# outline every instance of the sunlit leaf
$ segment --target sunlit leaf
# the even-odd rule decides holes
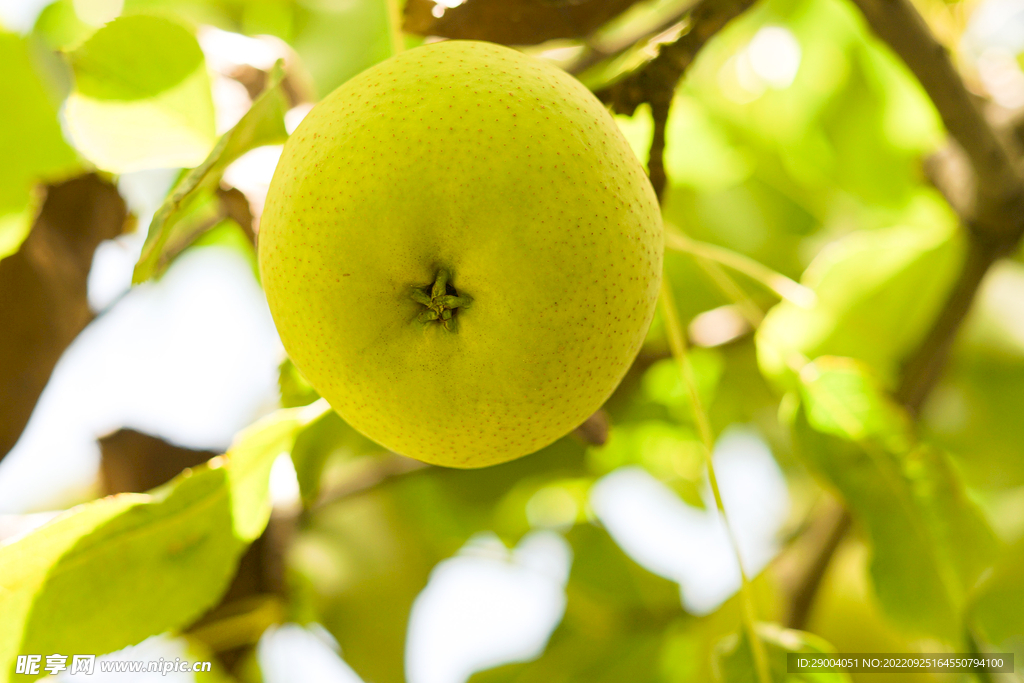
[[[281,86],[283,71],[279,63],[272,73],[267,87],[237,124],[220,138],[215,147],[202,164],[191,170],[178,182],[152,220],[142,254],[133,275],[135,285],[163,272],[177,254],[202,233],[183,226],[204,202],[212,202],[210,193],[217,187],[227,166],[247,151],[261,146],[282,143],[287,137],[283,116],[287,108],[287,98]]]
[[[59,652],[104,653],[138,642],[151,635],[186,625],[213,604],[227,587],[241,552],[264,529],[270,513],[268,486],[270,467],[279,453],[288,451],[299,429],[323,412],[322,406],[277,412],[242,432],[227,453],[194,470],[187,470],[166,485],[146,494],[120,494],[74,508],[46,526],[0,548],[0,665],[0,681],[6,681],[16,655],[28,652]]]
[[[769,312],[756,336],[759,362],[765,375],[786,387],[793,387],[802,359],[812,359],[822,355],[848,356],[867,362],[888,384],[897,373],[898,364],[923,337],[942,303],[957,273],[962,257],[962,239],[955,230],[955,224],[947,220],[945,224],[929,228],[910,226],[852,233],[823,250],[803,275],[803,283],[816,291],[818,301],[807,309],[783,300]]]
[[[100,168],[118,173],[149,168],[195,166],[207,156],[215,141],[213,102],[204,57],[191,31],[175,21],[156,16],[132,15],[114,20],[96,32],[68,55],[77,80],[65,111],[68,126],[77,148]]]
[[[800,372],[801,392],[806,407],[808,422],[817,430],[857,442],[874,439],[897,451],[906,450],[911,439],[909,421],[905,414],[878,385],[867,368],[853,359],[827,356],[823,356],[804,366]]]
[[[61,134],[56,108],[48,96],[44,85],[31,60],[27,41],[17,35],[0,30],[0,91],[8,100],[7,106],[0,107],[0,186],[0,259],[16,251],[30,230],[42,195],[32,192],[32,185],[43,180],[56,179],[69,173],[78,166],[76,156]]]
[[[922,444],[905,451],[892,452],[871,438],[859,443],[818,431],[809,424],[805,406],[794,415],[794,434],[800,457],[831,486],[840,492],[854,516],[867,532],[872,549],[871,574],[875,591],[886,614],[910,633],[933,635],[952,640],[958,637],[966,594],[995,556],[997,544],[994,534],[964,488],[958,474],[945,454]]]
[[[0,551],[5,587],[10,593],[5,602],[15,599],[24,607],[16,612],[4,610],[8,631],[2,639],[6,673],[14,655],[26,652],[108,652],[140,641],[149,636],[190,622],[215,602],[226,587],[245,544],[232,533],[227,471],[203,468],[150,495],[127,495],[99,501],[64,517]],[[106,517],[100,525],[88,523],[99,516]],[[110,578],[116,567],[116,581]]]
[[[307,405],[319,399],[319,395],[294,364],[289,357],[280,363],[278,382],[281,406],[285,408],[297,407]]]
[[[236,535],[246,541],[253,541],[262,531],[270,516],[269,482],[270,468],[278,455],[290,452],[300,430],[326,413],[330,409],[325,402],[319,402],[305,407],[280,410],[257,422],[239,434],[227,454],[230,473],[232,516]]]

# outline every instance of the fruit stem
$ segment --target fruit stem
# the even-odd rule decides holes
[[[756,632],[756,613],[751,586],[742,562],[738,541],[726,514],[712,460],[714,440],[708,416],[699,396],[696,380],[671,290],[666,279],[662,279],[660,299],[671,350],[680,369],[691,403],[700,437],[705,448],[709,483],[720,515],[737,561],[741,579],[740,596],[742,617],[759,683],[771,683],[771,677],[763,644]]]

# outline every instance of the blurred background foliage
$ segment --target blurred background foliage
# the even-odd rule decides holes
[[[0,111],[0,402],[4,406],[0,474],[4,537],[38,525],[57,510],[110,493],[150,490],[189,466],[200,476],[179,477],[147,499],[105,499],[46,537],[47,527],[0,551],[0,571],[22,567],[24,599],[0,634],[0,660],[43,647],[106,651],[168,630],[194,659],[217,654],[218,675],[232,681],[322,680],[429,683],[755,680],[740,620],[738,573],[706,489],[705,454],[660,314],[634,366],[603,410],[575,432],[529,458],[474,472],[429,467],[389,454],[330,413],[300,413],[319,398],[272,338],[258,362],[241,353],[267,326],[234,337],[201,323],[156,333],[169,340],[132,362],[186,368],[240,365],[236,375],[202,377],[172,397],[186,408],[235,376],[271,377],[223,395],[231,410],[221,429],[192,434],[138,414],[93,419],[66,475],[41,432],[60,429],[68,414],[44,407],[74,348],[121,308],[143,318],[200,257],[215,251],[245,266],[212,265],[252,285],[258,218],[280,145],[315,101],[394,51],[442,36],[506,42],[562,66],[597,91],[643,65],[687,28],[689,1],[408,0],[403,10],[383,0],[61,0],[15,3],[0,13],[0,87],[8,102]],[[665,271],[690,339],[698,388],[719,441],[714,458],[753,584],[763,640],[774,662],[786,652],[883,652],[1004,651],[1024,655],[1024,272],[1019,252],[997,263],[984,282],[937,386],[916,417],[891,400],[903,363],[923,341],[964,265],[966,242],[960,219],[929,179],[928,163],[949,148],[939,113],[902,62],[871,35],[855,6],[843,0],[762,0],[709,41],[674,94],[666,130],[664,219],[686,248],[667,251]],[[1024,3],[1012,0],[919,0],[916,7],[953,56],[969,88],[998,117],[1010,120],[1024,103]],[[209,537],[225,539],[179,563],[150,525],[217,504]],[[850,533],[839,532],[805,616],[793,620],[793,605],[842,501],[854,518]],[[615,119],[645,164],[655,127],[649,106]],[[148,533],[145,547],[98,567],[93,552],[128,526]],[[77,388],[77,403],[106,401],[99,386],[127,354],[108,342],[107,354],[78,355],[98,366],[96,385]],[[783,675],[775,680],[960,681],[972,674]],[[227,436],[277,407],[301,412],[275,413],[234,444],[230,477],[205,461],[228,446]],[[131,588],[156,581],[161,592],[145,618],[123,615]],[[95,581],[120,581],[106,613],[74,592]],[[56,604],[100,611],[51,632]],[[80,557],[92,558],[61,583],[47,573]],[[723,270],[712,248],[761,267]],[[172,392],[147,374],[137,391]],[[397,12],[404,11],[405,35],[393,32]],[[238,553],[266,527],[235,569]]]

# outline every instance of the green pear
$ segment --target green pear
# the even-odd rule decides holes
[[[354,77],[315,106],[288,140],[270,186],[259,234],[259,266],[270,309],[288,354],[313,386],[352,427],[393,451],[433,464],[465,468],[497,464],[537,451],[576,428],[610,396],[638,352],[653,315],[661,278],[663,243],[659,206],[643,169],[606,109],[583,85],[556,67],[508,48],[481,42],[450,40],[409,50]]]

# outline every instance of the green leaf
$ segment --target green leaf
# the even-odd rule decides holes
[[[279,366],[279,376],[278,381],[281,406],[288,408],[308,405],[321,397],[291,360],[290,358],[286,358]]]
[[[266,88],[247,112],[231,130],[224,134],[202,164],[193,169],[178,182],[152,220],[143,250],[133,275],[133,284],[139,284],[163,272],[174,258],[201,233],[187,228],[187,218],[205,202],[209,202],[212,191],[216,189],[227,166],[243,154],[256,147],[283,143],[287,136],[283,117],[288,107],[287,98],[281,85],[283,74],[282,64],[278,63],[273,69]]]
[[[62,137],[56,110],[32,61],[26,40],[14,34],[0,31],[0,91],[14,100],[0,108],[0,193],[0,259],[15,252],[28,233],[40,203],[41,195],[32,191],[32,186],[42,180],[56,179],[70,173],[79,166],[75,153]]]
[[[766,377],[788,389],[797,384],[795,375],[803,361],[823,355],[847,356],[867,362],[888,384],[897,373],[898,365],[919,342],[937,313],[959,269],[962,258],[962,240],[947,209],[937,213],[934,228],[904,226],[852,233],[825,248],[806,270],[802,282],[817,293],[817,303],[806,309],[784,300],[769,311],[756,335],[758,361]]]
[[[645,103],[638,107],[631,117],[619,114],[614,114],[614,118],[619,128],[629,143],[632,150],[645,169],[647,168],[650,147],[654,131],[653,119],[649,105]]]
[[[996,646],[1009,647],[1009,641],[1016,637],[1018,646],[1024,633],[1024,538],[1017,541],[1001,558],[990,574],[986,575],[973,594],[971,602],[971,620],[981,631],[988,642]]]
[[[848,683],[850,679],[846,673],[807,673],[787,674],[787,653],[828,654],[835,653],[835,648],[819,637],[809,633],[783,628],[776,624],[758,623],[757,628],[758,639],[765,645],[772,681],[780,683]],[[724,683],[748,683],[757,679],[748,639],[743,631],[727,637],[718,643],[713,654],[720,681]]]
[[[879,386],[865,365],[853,359],[828,356],[823,356],[804,366],[800,372],[801,394],[807,410],[808,423],[819,431],[857,442],[873,439],[885,444],[890,450],[902,451],[908,449],[911,438],[911,428],[907,416]]]
[[[192,32],[175,21],[155,16],[132,15],[116,19],[97,31],[67,56],[75,73],[76,85],[66,104],[65,114],[69,130],[79,150],[100,168],[117,173],[151,168],[193,166],[201,162],[215,143],[214,111],[209,79],[201,50]]]
[[[7,682],[17,654],[36,652],[106,653],[138,642],[151,635],[187,625],[218,600],[231,579],[237,560],[244,548],[262,532],[270,515],[268,485],[270,468],[277,455],[290,449],[298,430],[325,411],[325,403],[307,408],[279,411],[243,431],[225,456],[214,458],[208,464],[185,472],[165,485],[147,494],[119,494],[74,508],[52,522],[0,549],[0,678]]]
[[[842,495],[855,518],[866,529],[873,551],[870,569],[875,591],[887,616],[912,633],[933,635],[954,642],[960,633],[966,593],[991,562],[998,548],[995,536],[975,504],[969,498],[959,477],[946,454],[924,445],[910,446],[906,450],[893,452],[873,437],[857,442],[815,429],[811,424],[808,405],[801,406],[793,417],[795,446],[807,465]],[[831,429],[833,410],[828,420],[816,419],[831,431],[847,434],[850,428]],[[858,414],[855,404],[845,409],[847,416]],[[889,446],[900,441],[889,439]]]
[[[663,359],[653,364],[643,375],[642,382],[644,393],[649,399],[668,408],[675,418],[693,423],[694,419],[692,405],[689,394],[683,382],[678,364],[672,359]],[[696,347],[689,354],[700,398],[704,405],[711,405],[725,368],[725,362],[721,353],[715,350]]]
[[[270,470],[277,456],[291,451],[300,430],[326,414],[330,409],[325,400],[305,407],[280,410],[257,422],[239,434],[227,454],[231,475],[232,516],[236,535],[247,541],[252,541],[261,534],[270,516],[269,481]]]
[[[308,505],[315,501],[320,491],[320,482],[324,467],[332,456],[351,458],[366,454],[386,452],[384,448],[361,434],[349,425],[335,411],[329,411],[302,431],[298,436],[291,454],[303,501]]]
[[[202,468],[151,495],[133,496],[135,504],[124,507],[98,526],[81,528],[74,512],[42,530],[74,537],[77,541],[59,550],[57,558],[38,552],[53,547],[33,534],[18,544],[29,562],[21,567],[3,567],[19,573],[30,571],[46,577],[28,601],[30,608],[21,624],[21,640],[12,656],[19,653],[110,652],[171,628],[184,626],[216,602],[230,581],[236,562],[246,544],[233,534],[226,470]]]
[[[74,47],[96,31],[96,27],[87,24],[80,19],[75,11],[73,0],[56,0],[45,7],[39,15],[33,28],[33,34],[38,37],[50,48],[54,50],[63,50]]]
[[[603,446],[587,448],[587,459],[591,470],[601,475],[626,465],[637,464],[645,468],[651,475],[668,484],[691,506],[703,509],[704,503],[701,494],[706,456],[704,446],[691,428],[660,420],[650,420],[634,424],[614,425],[610,431],[608,440]],[[681,374],[676,369],[675,376]]]

